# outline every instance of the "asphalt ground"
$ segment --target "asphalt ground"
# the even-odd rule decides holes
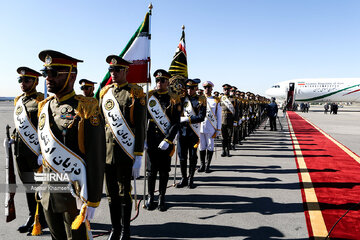
[[[170,174],[169,186],[166,199],[168,208],[167,212],[153,211],[148,211],[142,208],[143,201],[140,203],[139,216],[131,223],[131,231],[132,239],[308,239],[308,235],[303,208],[298,176],[291,142],[285,118],[280,117],[284,130],[275,131],[264,130],[262,126],[232,153],[232,157],[221,157],[221,146],[218,140],[212,164],[212,172],[208,174],[204,173],[196,173],[195,178],[196,189],[177,189],[170,186],[174,181],[174,166]],[[328,115],[324,117],[320,107],[311,107],[309,113],[300,113],[308,119],[355,152],[359,154],[360,141],[356,141],[359,127],[357,123],[360,113],[360,107],[353,107],[348,112],[341,108],[338,115]],[[46,228],[42,236],[35,237],[18,233],[17,228],[24,223],[28,213],[25,198],[25,192],[16,192],[15,201],[17,218],[9,223],[0,224],[0,239],[51,239],[49,232]],[[91,224],[94,235],[106,233],[111,227],[107,200],[105,194]],[[13,104],[8,102],[0,102],[0,140],[4,140],[6,123],[14,126],[12,118]],[[1,157],[0,166],[0,179],[2,179],[0,201],[4,202],[5,162],[5,157]],[[137,180],[138,201],[144,193],[143,178]],[[0,156],[5,156],[4,148],[0,147]],[[94,239],[107,239],[107,234]],[[180,174],[177,168],[177,182]],[[172,161],[175,165],[175,155]],[[18,178],[16,183],[21,184]]]

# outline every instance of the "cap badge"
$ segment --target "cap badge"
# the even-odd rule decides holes
[[[47,55],[45,58],[45,64],[49,65],[52,63],[52,59],[51,56]]]
[[[21,70],[20,74],[23,75],[25,75],[25,70]]]
[[[114,65],[118,64],[117,63],[117,60],[114,58],[111,59],[111,64]]]

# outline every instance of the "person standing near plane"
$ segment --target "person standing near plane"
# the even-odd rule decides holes
[[[271,102],[267,107],[267,116],[269,117],[270,125],[270,131],[277,131],[276,122],[277,115],[278,111],[278,107],[276,102],[274,101],[277,100],[273,97],[271,98]]]

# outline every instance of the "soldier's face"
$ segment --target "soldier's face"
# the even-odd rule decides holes
[[[187,94],[190,96],[194,96],[192,95],[196,94],[196,92],[198,88],[197,86],[187,86],[186,91],[187,89]]]
[[[213,90],[211,86],[205,86],[204,89],[205,95],[211,96],[210,95],[212,94],[212,90]]]
[[[44,76],[46,80],[46,85],[48,89],[48,91],[55,94],[59,92],[63,88],[66,83],[70,69],[71,68],[64,68],[60,69],[55,69],[55,71],[50,71],[46,72]],[[70,75],[68,83],[64,90],[69,87],[71,89],[73,85],[76,77],[75,71]]]
[[[32,90],[35,80],[36,79],[32,78],[25,77],[21,79],[20,87],[23,92],[28,92]]]
[[[223,91],[225,95],[229,95],[230,93],[230,89],[228,88],[224,88]]]
[[[123,67],[116,67],[110,70],[110,74],[112,78],[112,82],[121,84],[126,82],[127,69]]]
[[[81,89],[83,92],[84,96],[89,97],[91,97],[94,90],[94,87],[90,86],[85,86]]]
[[[168,90],[169,83],[168,79],[164,78],[159,78],[161,79],[156,79],[156,85],[157,89],[161,91],[165,91]]]

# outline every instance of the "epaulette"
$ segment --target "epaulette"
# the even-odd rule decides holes
[[[37,92],[37,96],[35,100],[36,100],[37,103],[39,103],[44,100],[44,94],[40,92]]]
[[[136,98],[144,98],[145,96],[144,91],[143,93],[143,88],[135,84],[131,84],[129,83],[128,85],[131,89],[131,95],[132,95]]]
[[[206,106],[207,102],[207,98],[203,95],[199,96],[199,103],[204,106]]]
[[[180,97],[178,94],[171,92],[169,92],[169,94],[170,98],[174,105],[175,104],[179,104],[181,102]]]
[[[148,98],[149,98],[158,90],[150,90],[148,93]]]
[[[16,106],[17,102],[21,96],[23,96],[25,93],[22,94],[14,98],[14,106]]]
[[[92,97],[86,97],[81,95],[77,95],[73,98],[79,101],[78,106],[76,110],[80,117],[87,119],[91,118],[90,117],[99,115],[100,111],[99,110],[99,105],[97,99],[96,99]]]
[[[103,97],[112,86],[113,88],[113,84],[110,84],[105,86],[101,89],[99,99],[102,99]]]
[[[43,108],[46,103],[56,97],[55,96],[55,95],[51,96],[50,96],[45,99],[42,101],[38,103],[38,117],[39,117],[41,112]]]

